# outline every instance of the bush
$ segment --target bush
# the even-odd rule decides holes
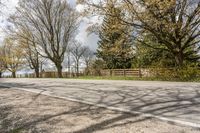
[[[192,81],[198,78],[199,74],[198,72],[200,71],[196,68],[188,67],[182,69],[178,69],[176,73],[177,73],[178,80],[179,79],[183,81]]]
[[[154,68],[150,70],[151,74],[154,78],[158,78],[159,80],[176,81],[193,81],[197,79],[198,77],[199,79],[200,74],[200,70],[198,68],[194,67],[186,67],[182,68],[156,68],[156,69]]]

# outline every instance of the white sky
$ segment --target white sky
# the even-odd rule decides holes
[[[91,20],[84,18],[83,21],[80,26],[78,34],[77,33],[76,39],[83,43],[84,45],[88,45],[92,50],[95,50],[97,48],[97,44],[98,36],[97,36],[93,34],[92,33],[89,37],[88,34],[86,31],[86,30],[89,25],[89,23],[96,21],[96,19]],[[3,29],[5,29],[8,24],[7,19],[9,16],[11,14],[15,12],[15,8],[18,2],[18,0],[2,0],[3,3],[5,3],[5,5],[1,11],[2,13],[0,17],[0,44],[1,44],[4,38],[5,34],[3,33]],[[73,4],[74,5],[76,4],[75,0],[69,0],[69,2]],[[82,7],[78,6],[77,8],[78,10]]]
[[[4,30],[7,24],[7,19],[9,15],[15,12],[15,6],[17,5],[18,1],[19,0],[2,0],[2,3],[5,5],[1,6],[0,22],[0,43],[1,43],[4,37],[3,28]]]

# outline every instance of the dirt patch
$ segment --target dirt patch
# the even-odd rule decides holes
[[[145,118],[135,115],[130,114],[126,114],[84,104],[77,103],[55,98],[23,91],[7,89],[0,89],[0,132],[5,133],[21,133],[25,132],[38,133],[74,133],[134,133],[200,133],[200,130],[188,127],[184,127],[160,121],[155,119]]]

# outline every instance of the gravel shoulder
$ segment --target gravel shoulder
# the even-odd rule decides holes
[[[144,118],[140,116],[113,111],[102,108],[96,107],[89,105],[68,101],[62,99],[54,98],[38,94],[23,91],[7,89],[0,89],[0,132],[5,133],[24,133],[28,132],[33,133],[72,133],[200,133],[200,129],[194,129],[189,127],[185,127],[164,122],[155,119],[149,118]]]

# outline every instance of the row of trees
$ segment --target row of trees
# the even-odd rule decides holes
[[[136,67],[142,67],[155,65],[161,67],[174,67],[181,68],[187,65],[193,66],[199,64],[200,28],[200,0],[170,0],[166,1],[160,0],[139,0],[135,1],[131,0],[102,0],[98,2],[94,2],[93,0],[79,0],[77,4],[84,5],[85,12],[84,15],[91,16],[97,15],[98,17],[103,18],[103,22],[99,26],[96,24],[88,28],[92,32],[98,33],[99,39],[96,54],[98,58],[93,66],[102,68],[117,69]],[[66,56],[70,59],[70,54],[73,55],[77,73],[79,70],[79,64],[80,60],[84,60],[88,70],[91,58],[94,56],[94,52],[76,42],[74,39],[82,17],[77,12],[75,8],[71,7],[69,3],[65,0],[20,0],[15,14],[11,16],[9,20],[12,25],[9,31],[11,37],[13,48],[20,48],[19,56],[23,53],[25,58],[20,59],[19,62],[22,62],[26,59],[30,67],[35,70],[36,75],[39,76],[39,68],[45,58],[53,62],[57,69],[58,76],[62,77],[63,62]],[[11,48],[7,50],[5,46],[3,46],[4,51],[8,51],[8,52],[2,52],[5,57]],[[6,66],[5,69],[10,67],[6,64],[1,62],[1,66]],[[9,62],[7,58],[2,59],[3,60]],[[6,43],[11,42],[5,40]],[[14,50],[16,54],[18,50]]]
[[[122,68],[124,67],[129,68],[129,60],[132,60],[133,66],[137,67],[142,65],[143,67],[151,65],[159,65],[163,67],[174,67],[183,68],[186,64],[192,65],[199,64],[200,28],[200,0],[170,0],[166,1],[162,0],[139,0],[135,1],[131,0],[106,0],[95,2],[92,0],[80,0],[79,3],[85,6],[86,15],[93,15],[104,16],[103,25],[99,29],[100,38],[98,52],[98,56],[107,64],[107,68]],[[132,47],[134,50],[130,52]]]
[[[46,65],[46,68],[51,67],[47,58],[41,56],[40,54],[36,49],[36,45],[31,44],[31,45],[27,42],[19,42],[13,38],[10,37],[5,39],[3,44],[0,48],[0,78],[2,77],[2,73],[6,71],[8,71],[12,73],[12,77],[16,79],[16,73],[17,71],[22,69],[27,68],[31,69],[35,71],[35,75],[36,77],[40,77],[40,72],[42,72],[45,68],[42,66]],[[88,46],[84,46],[80,43],[76,41],[74,43],[69,46],[66,52],[65,57],[67,57],[67,61],[68,71],[70,74],[71,67],[75,68],[75,72],[78,77],[80,65],[81,64],[85,65],[85,69],[87,74],[88,74],[90,70],[89,69],[94,58],[94,53]],[[62,63],[63,66],[66,63]]]
[[[28,0],[20,0],[18,5],[17,10],[14,15],[10,16],[9,21],[12,25],[9,29],[9,37],[5,38],[4,44],[1,49],[1,74],[4,69],[11,71],[14,78],[16,75],[16,71],[21,67],[20,65],[26,64],[30,65],[28,66],[35,71],[36,77],[39,77],[39,73],[42,65],[44,61],[48,60],[52,61],[57,69],[58,77],[62,78],[63,61],[66,56],[70,56],[69,52],[71,53],[75,62],[76,70],[77,74],[79,71],[79,64],[81,57],[86,63],[87,67],[89,63],[94,54],[89,48],[75,41],[74,40],[80,21],[79,19],[79,15],[76,11],[67,1],[63,0]]]
[[[46,58],[52,61],[55,65],[57,69],[58,73],[58,77],[62,78],[62,65],[67,47],[72,39],[78,27],[78,15],[74,9],[65,1],[57,0],[36,0],[38,1],[31,0],[29,1],[25,0],[21,0],[17,9],[17,12],[10,18],[10,22],[14,24],[14,28],[13,33],[15,33],[17,37],[21,38],[24,42],[30,42],[31,45],[38,44],[35,52],[40,54],[41,56]]]

